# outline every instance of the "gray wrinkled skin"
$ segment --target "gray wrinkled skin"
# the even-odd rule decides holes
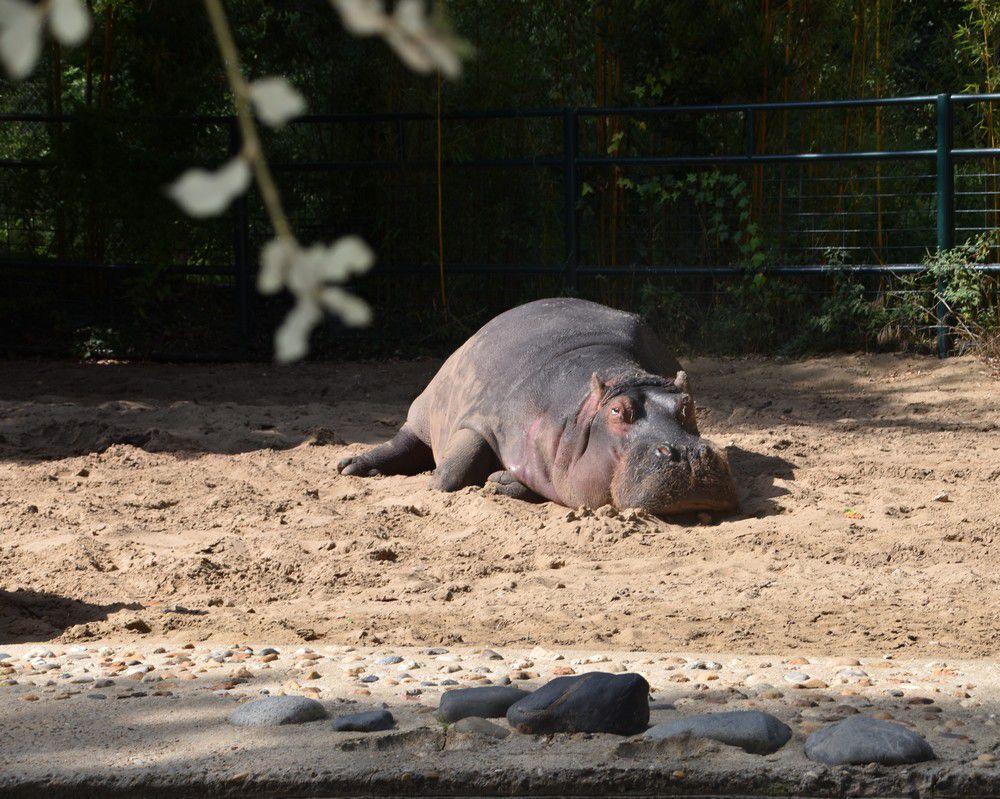
[[[736,509],[736,492],[724,453],[699,435],[693,402],[681,366],[639,317],[579,299],[560,298],[527,303],[495,317],[454,352],[409,410],[407,421],[392,441],[339,463],[338,470],[349,475],[415,474],[435,467],[435,486],[448,491],[492,481],[501,493],[524,498],[543,498],[571,507],[612,505],[664,514],[703,510],[727,512]]]

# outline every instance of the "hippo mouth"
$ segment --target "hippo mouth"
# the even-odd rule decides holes
[[[738,510],[738,497],[727,459],[724,453],[715,446],[701,440],[697,446],[685,448],[681,453],[672,447],[658,447],[651,457],[649,451],[635,451],[622,461],[613,478],[611,487],[614,504],[620,508],[639,508],[658,517],[697,512],[730,513]]]

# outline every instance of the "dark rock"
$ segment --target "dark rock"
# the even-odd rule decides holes
[[[273,726],[303,723],[327,718],[327,713],[321,704],[315,700],[299,696],[281,696],[277,697],[267,697],[249,702],[235,709],[229,717],[230,723],[239,726]]]
[[[830,765],[879,763],[885,765],[895,765],[921,762],[935,758],[935,754],[929,744],[918,734],[899,724],[862,715],[854,715],[838,723],[818,731],[807,738],[804,751],[810,759]]]
[[[453,723],[467,717],[493,718],[504,717],[511,705],[529,696],[528,692],[515,688],[489,686],[454,690],[446,692],[441,697],[438,714],[439,718],[446,723]]]
[[[781,748],[792,736],[792,730],[772,714],[759,711],[734,711],[696,715],[659,724],[646,731],[645,737],[660,740],[686,736],[711,739],[732,746],[737,746],[750,753],[757,754],[769,754]]]
[[[555,678],[528,696],[511,706],[507,713],[507,720],[517,731],[528,734],[545,734],[561,732],[598,732],[628,735],[640,733],[647,728],[649,716],[649,685],[641,675],[592,672],[587,674]]]
[[[372,732],[392,729],[395,723],[395,719],[389,711],[385,710],[337,716],[332,723],[332,727],[336,731]]]

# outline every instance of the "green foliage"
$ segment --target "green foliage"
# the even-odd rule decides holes
[[[981,236],[948,250],[933,252],[926,257],[920,272],[902,277],[891,312],[894,324],[912,340],[927,339],[937,328],[936,316],[939,303],[943,304],[950,333],[960,350],[975,351],[996,336],[1000,325],[1000,296],[997,278],[978,268],[992,261],[997,243],[997,233]]]

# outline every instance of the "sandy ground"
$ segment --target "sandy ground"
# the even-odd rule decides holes
[[[999,792],[1000,636],[1000,384],[974,359],[933,360],[889,355],[836,357],[800,362],[698,359],[689,363],[703,433],[727,446],[742,498],[742,513],[728,518],[657,519],[519,503],[478,488],[447,495],[429,490],[428,477],[359,479],[336,475],[338,459],[391,436],[438,361],[299,366],[77,364],[22,361],[0,363],[0,654],[0,754],[0,794],[182,796],[211,791],[264,795],[723,793],[946,796],[993,795]],[[447,678],[463,686],[505,681],[533,688],[565,670],[640,671],[654,687],[653,722],[707,710],[766,708],[794,727],[793,742],[764,758],[705,741],[653,745],[606,735],[472,739],[444,730],[432,716]],[[924,734],[940,758],[914,767],[824,767],[805,759],[801,743],[811,731],[855,711],[892,718]],[[397,730],[368,737],[331,732],[327,721],[273,730],[237,730],[225,722],[235,704],[265,692],[313,695],[333,714],[385,704],[397,715]],[[386,652],[407,657],[405,674],[374,663]],[[814,688],[797,688],[785,675],[806,672]],[[712,669],[692,669],[696,657],[719,661]],[[503,661],[483,659],[485,646],[502,651]],[[276,646],[282,654],[265,661],[262,646]],[[860,674],[842,668],[856,657]]]
[[[729,518],[662,521],[522,503],[477,487],[449,495],[430,490],[428,476],[364,479],[337,476],[337,460],[391,436],[438,361],[314,364],[284,370],[262,365],[129,365],[13,361],[0,364],[0,642],[168,639],[411,646],[435,644],[550,646],[769,653],[974,657],[996,655],[1000,615],[1000,385],[977,360],[854,355],[788,363],[765,360],[695,360],[689,363],[703,433],[727,447],[742,498],[742,513]]]

